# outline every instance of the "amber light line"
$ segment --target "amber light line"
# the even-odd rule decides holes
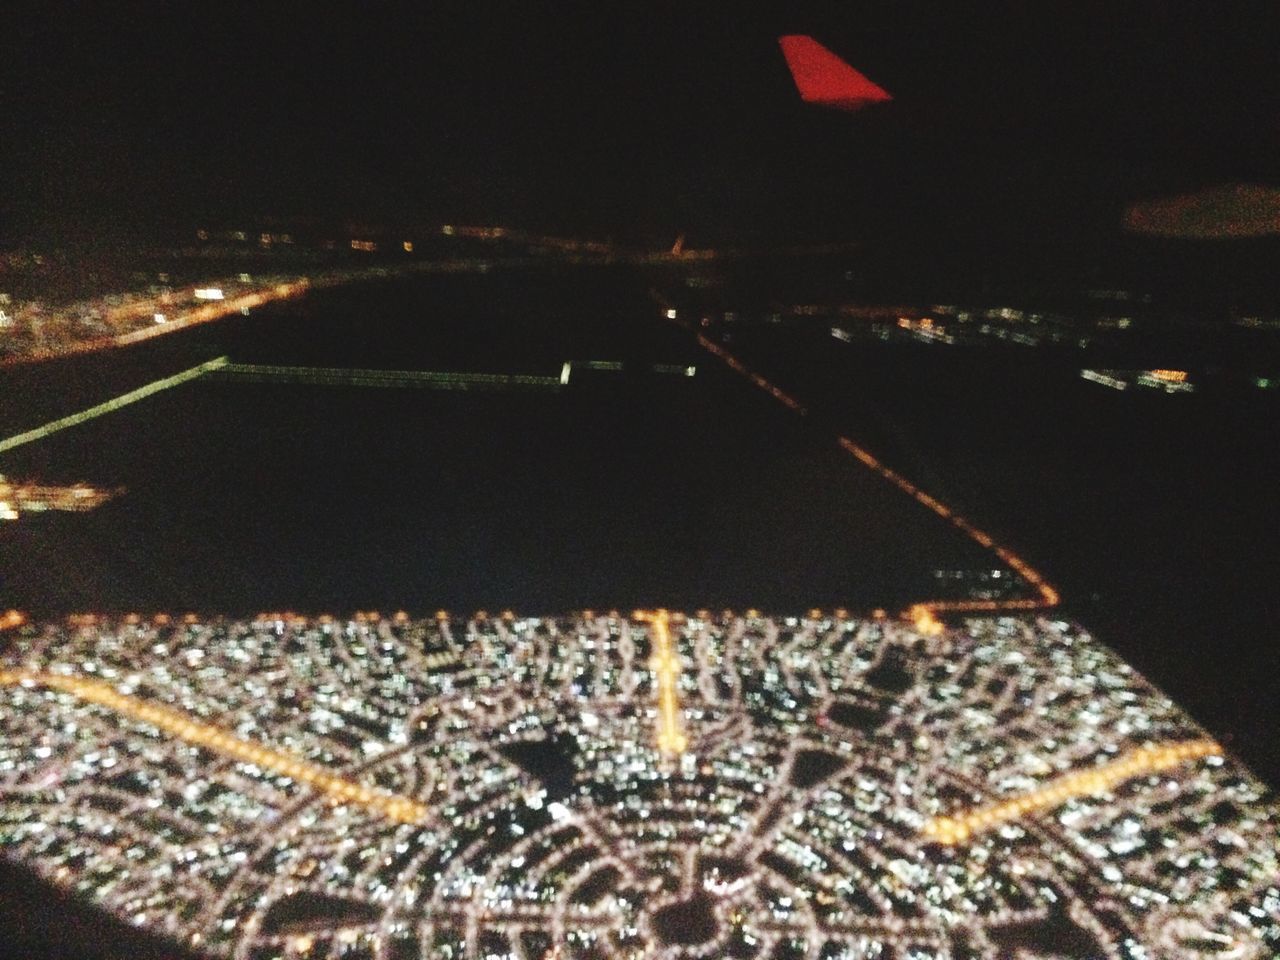
[[[312,284],[306,278],[290,283],[278,284],[228,299],[209,302],[161,323],[151,324],[126,333],[43,349],[20,355],[0,358],[0,367],[50,360],[54,358],[121,347],[169,334],[194,326],[219,320],[236,313],[240,313],[275,302],[296,298],[306,293]],[[148,303],[116,309],[108,319],[118,321],[155,312],[156,302]]]
[[[976,542],[994,553],[1038,592],[1040,600],[968,601],[932,601],[917,605],[933,611],[977,611],[1039,608],[1056,606],[1060,601],[1060,595],[1039,573],[1014,552],[994,541],[992,537],[888,467],[850,439],[842,436],[838,441],[839,445],[861,462],[939,516],[947,520]]]
[[[360,806],[396,822],[419,823],[427,818],[430,809],[410,798],[371,788],[336,775],[296,757],[237,737],[216,726],[194,720],[178,711],[123,694],[105,682],[78,677],[23,670],[0,670],[0,685],[39,686],[70,694],[84,701],[104,707],[122,716],[148,724],[183,741],[304,784],[325,795],[336,804]]]
[[[661,753],[668,755],[683,753],[687,747],[687,738],[682,729],[678,687],[678,681],[681,671],[680,658],[673,645],[669,629],[669,615],[664,609],[654,614],[641,617],[652,624],[655,648],[649,664],[656,676],[659,714],[658,720],[657,745]]]
[[[1071,772],[1056,778],[1036,789],[996,803],[980,806],[956,815],[932,818],[923,825],[921,832],[930,839],[945,845],[961,844],[975,834],[988,831],[1003,824],[1059,806],[1072,798],[1101,794],[1126,781],[1142,775],[1162,772],[1192,760],[1221,755],[1222,749],[1215,741],[1206,738],[1173,744],[1145,746],[1127,753],[1115,760],[1090,769]]]
[[[988,534],[881,462],[869,452],[849,438],[842,436],[838,438],[838,445],[867,467],[927,508],[950,523],[984,548],[989,549],[1036,591],[1038,599],[986,600],[931,600],[912,605],[912,615],[919,619],[921,611],[940,612],[986,612],[1046,609],[1060,604],[1060,595],[1040,573],[1013,551],[998,543]],[[702,334],[696,334],[699,345],[793,411],[804,416],[809,410],[794,397],[753,370],[731,353]],[[656,295],[660,302],[666,302]]]

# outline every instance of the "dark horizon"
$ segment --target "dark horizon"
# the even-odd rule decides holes
[[[1058,4],[1030,13],[1013,4],[941,11],[922,5],[855,5],[804,14],[773,6],[734,16],[666,2],[629,15],[585,9],[566,15],[502,5],[438,9],[400,3],[303,18],[284,8],[224,4],[196,15],[137,2],[65,16],[45,10],[25,16],[7,39],[0,83],[8,171],[0,195],[0,242],[180,230],[209,220],[316,217],[394,223],[499,222],[648,243],[687,232],[692,243],[781,236],[861,240],[907,252],[922,242],[930,256],[956,255],[975,244],[998,257],[1042,248],[1042,258],[1116,242],[1124,204],[1227,182],[1280,183],[1280,83],[1275,72],[1280,33],[1248,5],[1169,9],[1161,4]],[[851,116],[800,103],[776,44],[778,34],[807,31],[892,92],[894,101]]]

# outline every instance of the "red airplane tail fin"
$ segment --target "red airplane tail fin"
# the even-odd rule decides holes
[[[891,95],[808,35],[787,35],[779,38],[779,43],[797,88],[803,101],[837,109],[856,110],[871,104],[892,100]]]

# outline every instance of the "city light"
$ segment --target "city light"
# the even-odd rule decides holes
[[[414,801],[369,788],[283,753],[240,738],[214,725],[195,721],[179,712],[122,694],[105,682],[58,674],[49,674],[23,670],[0,670],[0,685],[41,686],[71,694],[80,699],[150,725],[183,741],[281,775],[315,788],[337,802],[357,804],[396,821],[415,822],[425,819],[428,809]]]
[[[23,512],[38,513],[49,511],[86,512],[95,509],[121,493],[122,489],[111,490],[96,488],[86,484],[78,484],[67,486],[40,484],[28,481],[18,482],[10,481],[0,474],[0,520],[17,520]]]
[[[335,956],[360,946],[370,956],[750,957],[959,956],[996,960],[1063,941],[1100,960],[1213,955],[1265,960],[1280,940],[1280,841],[1266,789],[1161,694],[1093,638],[1063,622],[1011,617],[970,618],[957,630],[918,610],[921,623],[814,609],[792,616],[593,612],[565,618],[502,615],[423,619],[365,611],[350,619],[266,612],[251,621],[87,615],[62,624],[28,624],[11,612],[0,674],[0,852],[135,924],[197,946],[211,956]]]
[[[663,610],[646,617],[652,628],[655,647],[650,666],[654,672],[657,682],[659,721],[657,736],[657,744],[660,751],[667,755],[683,753],[687,747],[688,741],[682,729],[678,684],[682,668],[679,656],[673,647],[669,629],[669,614]]]
[[[1267,453],[1280,438],[1279,18],[1243,18],[1224,5],[978,6],[839,4],[828,10],[594,4],[588,14],[504,5],[233,8],[37,5],[5,20],[19,56],[4,55],[0,245],[0,876],[0,957],[182,956],[195,960],[1280,960],[1280,759],[1273,733],[1275,478]]]
[[[0,453],[50,436],[60,431],[83,423],[119,409],[160,392],[188,382],[226,365],[227,357],[219,357],[168,377],[153,382],[102,403],[27,431],[0,440]]]
[[[1060,595],[1039,572],[1012,550],[999,544],[988,534],[898,473],[882,463],[864,448],[847,437],[839,437],[836,443],[861,463],[940,517],[946,520],[985,549],[991,550],[1035,591],[1037,597],[1026,599],[979,600],[925,600],[913,605],[912,610],[925,609],[934,612],[993,612],[1042,609],[1056,606],[1060,601]],[[800,401],[765,378],[723,347],[704,335],[699,334],[695,337],[699,345],[793,411],[804,416],[809,411]]]
[[[1221,755],[1221,747],[1212,740],[1202,739],[1167,745],[1147,745],[1103,765],[1068,773],[1032,791],[961,814],[931,819],[922,826],[922,833],[944,844],[965,842],[976,832],[993,829],[1005,823],[1057,807],[1073,798],[1099,795],[1134,777],[1165,771],[1191,760]]]
[[[799,94],[804,102],[851,111],[860,109],[868,105],[891,100],[890,94],[863,75],[811,37],[804,35],[785,35],[778,40]]]
[[[329,386],[346,386],[459,390],[557,389],[566,382],[563,369],[560,377],[529,374],[509,374],[381,369],[331,368],[252,364],[226,362],[217,367],[218,378],[256,382],[275,382]]]

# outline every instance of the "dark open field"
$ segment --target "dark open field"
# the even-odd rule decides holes
[[[622,360],[623,371],[575,370],[564,389],[484,391],[354,388],[206,379],[183,385],[10,453],[2,462],[7,474],[128,487],[127,495],[88,515],[40,515],[0,529],[4,602],[46,616],[86,610],[250,615],[265,608],[343,614],[358,609],[458,610],[505,606],[528,612],[635,606],[894,609],[934,594],[934,568],[982,568],[991,560],[954,530],[852,463],[829,439],[701,354],[682,333],[658,321],[640,276],[628,271],[458,278],[339,291],[222,326],[184,333],[137,356],[112,355],[22,371],[13,377],[0,416],[12,431],[220,354],[240,361],[342,367],[518,372],[559,375],[563,361]],[[654,363],[697,366],[695,376],[652,372]]]

